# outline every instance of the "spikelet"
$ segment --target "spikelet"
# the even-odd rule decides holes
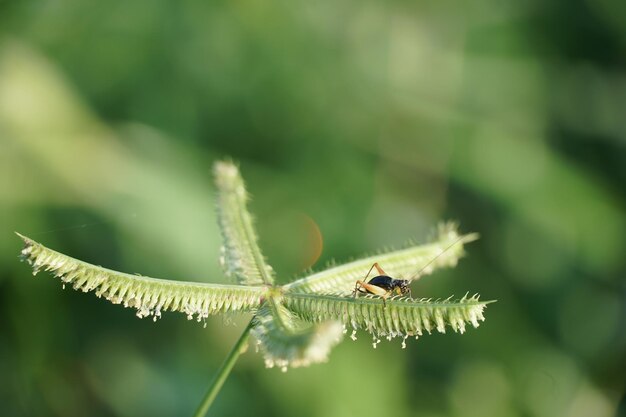
[[[348,295],[353,291],[356,280],[363,279],[365,274],[376,261],[389,275],[395,278],[412,279],[417,279],[421,276],[429,274],[439,268],[456,266],[459,260],[464,254],[464,244],[477,239],[477,234],[459,235],[456,223],[450,222],[439,225],[437,237],[431,243],[379,254],[371,256],[330,268],[285,285],[286,290],[292,292],[328,293]],[[426,265],[428,265],[419,276],[415,275]]]
[[[248,197],[243,180],[236,165],[231,162],[219,161],[214,166],[214,175],[217,188],[217,217],[223,240],[223,244],[220,256],[220,262],[227,276],[233,276],[238,283],[249,285],[268,285],[273,283],[273,270],[266,262],[258,245],[258,238],[253,225],[252,217],[246,207]]]
[[[187,318],[200,321],[212,314],[236,312],[249,312],[257,309],[266,293],[265,287],[260,287],[184,282],[158,279],[118,272],[107,269],[80,261],[52,250],[24,236],[18,234],[26,244],[20,255],[32,266],[34,276],[41,270],[50,271],[62,281],[64,287],[69,284],[76,290],[87,292],[94,291],[98,297],[103,297],[113,303],[135,308],[139,318],[150,316],[156,320],[165,311],[177,311],[186,314]]]
[[[277,367],[284,371],[291,367],[303,367],[315,363],[326,362],[332,348],[341,341],[343,334],[341,324],[335,321],[329,321],[311,324],[300,319],[282,305],[267,303],[255,315],[252,333],[258,341],[257,346],[263,352],[266,367]]]
[[[465,296],[457,301],[447,300],[414,299],[406,297],[396,297],[389,299],[384,303],[380,297],[368,295],[356,298],[330,294],[303,294],[289,293],[284,295],[284,305],[304,320],[314,322],[333,320],[341,322],[345,330],[352,329],[352,338],[355,338],[357,330],[361,329],[371,334],[375,341],[383,337],[390,340],[396,337],[413,337],[417,338],[425,333],[431,333],[434,329],[443,334],[448,326],[456,332],[465,333],[467,322],[474,327],[479,327],[479,322],[484,320],[483,311],[486,305],[494,301],[480,301],[477,294],[471,297]]]

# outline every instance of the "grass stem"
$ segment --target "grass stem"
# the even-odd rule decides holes
[[[205,395],[193,416],[196,417],[204,417],[209,409],[224,383],[231,371],[240,354],[245,350],[252,325],[252,319],[246,327],[236,343],[223,363],[214,378],[209,389]]]

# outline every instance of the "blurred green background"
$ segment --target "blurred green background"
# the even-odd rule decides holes
[[[499,302],[488,307],[484,324],[469,333],[426,336],[402,350],[399,342],[381,343],[375,351],[365,333],[336,347],[327,364],[286,372],[264,368],[261,354],[243,354],[209,414],[213,415],[497,417],[608,417],[626,414],[625,202],[626,164],[626,9],[620,0],[523,2],[395,1],[116,1],[0,1],[0,416],[188,416],[193,412],[214,373],[243,328],[247,317],[209,319],[207,328],[170,313],[156,324],[93,296],[62,289],[60,283],[44,273],[34,278],[17,257],[22,245],[12,231],[18,231],[71,256],[117,270],[173,279],[224,282],[217,260],[220,240],[216,226],[210,168],[214,160],[230,156],[239,162],[250,192],[264,251],[283,282],[333,259],[341,261],[413,239],[423,242],[440,219],[458,219],[464,232],[477,231],[483,238],[468,247],[468,255],[455,270],[442,271],[413,285],[413,294],[436,297],[475,292]]]

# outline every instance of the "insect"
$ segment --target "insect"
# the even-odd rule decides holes
[[[422,272],[438,258],[457,243],[463,239],[463,235],[443,250],[426,264],[420,270],[415,276],[408,280],[402,279],[395,279],[387,275],[377,262],[374,263],[364,278],[355,282],[355,286],[353,294],[355,299],[359,293],[378,295],[383,299],[383,303],[386,307],[386,300],[391,294],[402,295],[406,295],[411,296],[410,282],[420,276]],[[374,276],[369,282],[365,282],[374,268],[380,275]]]
[[[363,280],[357,280],[355,284],[354,295],[355,299],[358,293],[368,293],[380,296],[382,297],[384,303],[386,304],[386,298],[395,292],[398,295],[411,295],[411,290],[409,286],[410,282],[409,280],[395,279],[387,275],[377,262],[375,262],[370,269]],[[368,282],[366,282],[367,278],[375,267],[379,275],[374,277]]]

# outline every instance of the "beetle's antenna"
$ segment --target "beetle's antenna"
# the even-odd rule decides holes
[[[460,241],[468,237],[468,236],[461,236],[444,249],[437,255],[433,258],[417,272],[417,274],[409,279],[409,281],[412,281],[420,277],[421,273],[429,266],[441,256],[454,246]],[[474,237],[473,235],[469,235],[469,238],[470,237]]]

